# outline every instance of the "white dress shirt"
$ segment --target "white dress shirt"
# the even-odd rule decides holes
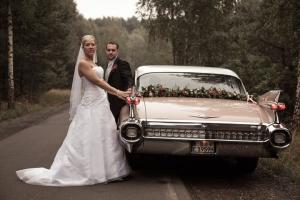
[[[107,83],[109,76],[112,69],[112,67],[116,59],[117,58],[114,59],[109,61],[108,64],[105,74],[105,79]]]

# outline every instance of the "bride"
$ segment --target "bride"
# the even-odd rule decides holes
[[[82,39],[80,48],[74,73],[70,101],[70,119],[72,120],[65,138],[55,157],[50,169],[42,168],[32,168],[20,170],[16,172],[17,176],[23,181],[29,184],[53,186],[70,186],[89,185],[116,180],[129,175],[130,170],[125,158],[122,147],[118,144],[117,130],[114,118],[110,110],[106,92],[117,96],[123,99],[128,96],[128,92],[120,91],[112,87],[103,80],[103,69],[95,65],[96,53],[96,41],[94,36],[90,35],[85,35]]]

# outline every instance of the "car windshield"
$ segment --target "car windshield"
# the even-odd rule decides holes
[[[145,74],[139,77],[137,81],[138,91],[142,93],[144,97],[145,96],[175,96],[198,97],[203,97],[231,99],[245,99],[246,93],[241,82],[238,78],[231,76],[227,75],[211,74],[187,73],[148,73],[150,74]]]

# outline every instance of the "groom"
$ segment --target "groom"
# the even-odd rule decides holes
[[[111,41],[106,44],[106,55],[108,60],[108,64],[105,73],[105,80],[112,86],[120,90],[125,91],[132,87],[133,85],[133,79],[129,63],[127,61],[121,60],[118,56],[119,50],[119,46],[116,42],[112,41]],[[116,122],[117,124],[118,120],[121,108],[125,105],[126,105],[125,101],[113,95],[108,94],[108,99],[110,103],[110,108],[114,116]]]

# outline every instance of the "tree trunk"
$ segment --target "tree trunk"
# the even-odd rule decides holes
[[[8,3],[8,19],[7,17],[8,23],[8,107],[9,109],[13,109],[15,105],[14,98],[14,84],[13,65],[13,25],[12,18],[11,5],[9,0]]]
[[[2,68],[0,64],[0,92],[1,90],[0,95],[0,113],[2,109],[2,94],[4,90],[3,91],[2,84]]]
[[[292,125],[292,129],[294,133],[296,133],[299,127],[300,123],[300,50],[299,48],[298,57],[298,63],[297,70],[298,68],[297,77],[297,84],[296,93],[295,104],[293,116]]]

